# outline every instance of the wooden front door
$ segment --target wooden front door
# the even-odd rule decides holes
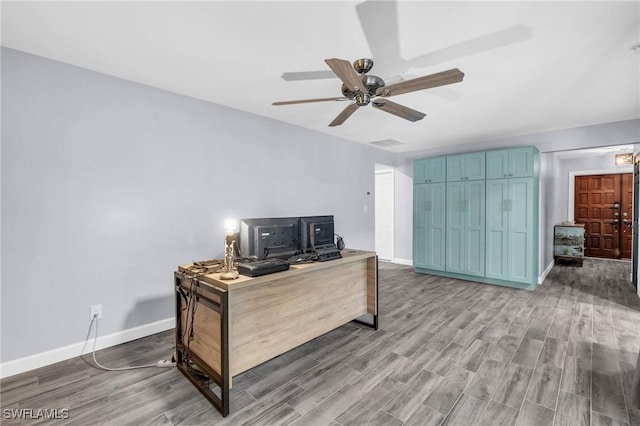
[[[621,253],[621,258],[626,259],[631,259],[632,253],[632,244],[633,240],[632,236],[633,222],[632,218],[633,210],[633,173],[622,174],[621,201],[620,217],[621,241],[620,245]]]
[[[581,176],[575,176],[575,222],[585,224],[585,256],[606,258],[625,259],[630,259],[631,255],[632,228],[626,223],[631,223],[632,211],[633,174],[616,174]]]

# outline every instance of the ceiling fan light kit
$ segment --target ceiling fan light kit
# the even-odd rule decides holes
[[[407,107],[385,99],[376,99],[380,96],[384,98],[459,82],[463,80],[464,74],[457,68],[400,82],[395,84],[386,85],[384,80],[378,76],[366,74],[372,69],[374,63],[372,59],[363,58],[357,60],[352,64],[345,60],[333,58],[324,60],[334,73],[343,82],[341,90],[344,97],[324,98],[273,102],[275,106],[329,101],[350,100],[355,102],[345,108],[328,126],[332,127],[340,125],[360,107],[366,106],[371,103],[373,107],[412,122],[418,121],[425,117],[425,114]]]

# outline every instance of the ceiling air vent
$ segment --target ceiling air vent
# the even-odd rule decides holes
[[[390,139],[386,140],[382,140],[378,141],[370,142],[370,144],[378,147],[382,147],[384,148],[397,146],[402,145],[404,145],[404,143],[396,140]]]

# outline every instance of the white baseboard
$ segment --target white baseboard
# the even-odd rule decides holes
[[[538,277],[538,284],[542,284],[542,283],[546,278],[546,277],[554,266],[554,261],[552,261],[547,267],[540,277]]]
[[[394,263],[395,263],[403,265],[412,266],[413,264],[411,259],[407,259],[395,258],[391,261]]]
[[[36,354],[10,361],[0,364],[0,378],[4,378],[62,361],[92,352],[93,348],[93,337],[89,337],[89,342],[81,342],[63,347]],[[175,328],[175,317],[159,321],[103,336],[99,336],[96,342],[96,350],[103,349]]]

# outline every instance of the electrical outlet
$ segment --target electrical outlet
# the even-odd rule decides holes
[[[100,304],[96,304],[98,305],[91,305],[91,314],[90,319],[93,319],[95,315],[97,318],[98,319],[102,319],[102,305]]]

